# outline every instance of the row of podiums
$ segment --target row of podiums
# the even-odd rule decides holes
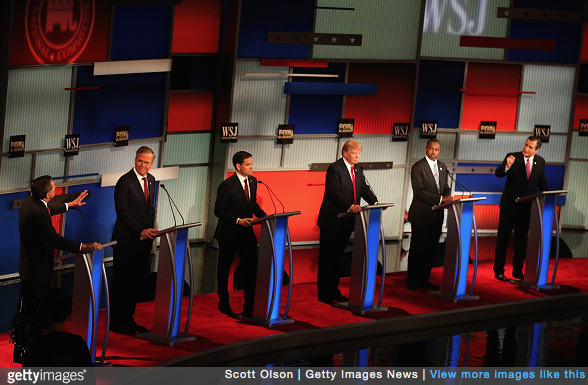
[[[188,239],[188,230],[202,223],[191,223],[159,231],[157,235],[161,237],[152,333],[139,334],[138,338],[155,341],[172,346],[177,343],[195,339],[188,332],[193,306],[193,296],[189,296],[187,315],[182,318],[182,292],[186,268],[190,286],[193,281],[193,270]],[[261,224],[256,290],[253,318],[242,318],[243,321],[271,328],[276,325],[295,322],[288,315],[291,297],[293,268],[291,240],[288,225],[288,218],[301,213],[297,211],[270,215],[256,220],[253,224]],[[356,216],[350,285],[349,301],[336,305],[359,314],[388,310],[381,305],[384,293],[386,258],[384,236],[381,218],[384,209],[394,204],[365,205],[358,214],[340,214],[340,216]],[[74,289],[71,331],[85,337],[92,355],[98,364],[103,364],[108,341],[109,325],[109,299],[103,252],[91,249],[79,254],[62,256],[61,261],[75,256]],[[461,199],[435,206],[433,210],[448,210],[446,248],[443,278],[440,292],[431,292],[455,302],[480,298],[473,294],[478,262],[477,229],[473,205],[486,197]],[[517,199],[518,202],[532,202],[531,220],[529,233],[524,281],[518,283],[535,290],[553,288],[557,269],[559,230],[556,202],[557,196],[568,192],[560,190],[544,192]],[[101,295],[104,291],[106,304],[104,338],[101,354],[97,353],[98,324]],[[556,257],[551,279],[548,283],[548,269],[554,219],[556,232]],[[280,314],[283,301],[282,282],[287,250],[290,277],[286,294],[284,313]],[[472,238],[475,244],[474,249],[473,274],[469,284],[470,290],[466,292]],[[379,292],[376,299],[378,255],[380,247],[382,265]],[[107,247],[115,245],[114,241],[103,245]]]

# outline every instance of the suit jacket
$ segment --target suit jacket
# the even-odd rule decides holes
[[[413,199],[409,211],[408,220],[411,222],[422,223],[433,222],[440,213],[431,210],[431,207],[439,204],[442,197],[451,194],[451,190],[447,182],[447,166],[442,162],[437,159],[437,165],[439,173],[439,177],[440,193],[437,188],[435,179],[426,158],[423,158],[414,164],[411,170],[411,181],[413,192]]]
[[[238,218],[252,218],[254,214],[258,218],[268,215],[261,208],[257,202],[256,198],[257,186],[257,179],[252,176],[248,176],[248,183],[250,195],[250,200],[248,204],[244,189],[236,173],[235,173],[220,184],[217,190],[217,194],[214,212],[219,219],[214,237],[220,241],[229,239],[246,231],[253,233],[252,227],[246,228],[236,224]]]
[[[516,205],[515,199],[521,197],[537,193],[537,189],[544,191],[548,190],[548,187],[545,175],[545,159],[535,154],[531,174],[529,180],[527,180],[526,173],[526,167],[524,157],[522,152],[508,153],[503,162],[495,171],[496,177],[502,177],[506,176],[506,181],[500,203],[501,208],[507,206],[512,206]],[[515,161],[507,173],[505,170],[506,166],[506,159],[513,154]]]
[[[52,276],[54,263],[54,250],[57,249],[75,253],[79,252],[81,244],[67,239],[58,234],[52,224],[48,210],[42,201],[29,196],[23,202],[19,210],[19,226],[20,242],[19,273],[23,282],[30,282],[36,285],[46,285],[47,289]],[[56,215],[66,212],[66,204],[48,205],[51,215]]]
[[[112,239],[118,242],[116,246],[131,246],[141,244],[141,242],[153,242],[150,240],[140,241],[140,235],[143,230],[154,226],[154,212],[155,178],[148,172],[147,177],[149,192],[149,201],[146,200],[142,184],[138,180],[134,170],[132,169],[118,179],[115,188],[114,197],[115,209],[117,216],[113,232]]]
[[[324,195],[320,209],[317,224],[322,229],[343,225],[354,227],[354,218],[337,218],[338,214],[347,212],[351,205],[355,203],[359,204],[360,198],[362,198],[370,204],[377,203],[377,198],[365,181],[365,177],[361,168],[358,164],[354,166],[354,171],[356,183],[356,190],[357,202],[354,202],[353,183],[349,172],[343,159],[341,158],[330,165],[327,170]]]

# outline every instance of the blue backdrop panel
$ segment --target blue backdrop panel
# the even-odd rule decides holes
[[[73,134],[80,134],[80,144],[84,145],[88,144],[114,142],[115,126],[130,125],[130,140],[152,138],[161,136],[166,92],[166,73],[158,73],[97,76],[92,76],[93,66],[78,67],[76,87],[101,87],[96,90],[82,90],[76,92],[73,125]]]
[[[455,177],[458,182],[472,191],[481,192],[503,192],[506,177],[502,178],[498,178],[493,174],[458,174]],[[546,165],[546,177],[548,184],[550,190],[559,190],[563,188],[563,182],[565,170],[565,166],[561,165]],[[497,167],[501,164],[479,164],[459,163],[458,166]],[[481,201],[475,204],[485,204]],[[456,186],[456,191],[460,191],[459,190]]]
[[[162,6],[116,6],[114,12],[112,32],[111,55],[111,60],[147,59],[154,58],[167,58],[169,54],[172,6],[170,5]]]
[[[290,106],[288,124],[295,124],[295,134],[336,134],[338,121],[341,117],[341,113],[343,106],[343,96],[333,95],[292,95],[290,99]]]
[[[377,84],[357,83],[342,83],[314,82],[290,82],[285,84],[284,93],[293,95],[298,94],[325,95],[377,95]]]
[[[582,33],[582,23],[578,22],[566,22],[531,20],[523,20],[511,19],[509,38],[545,39],[556,40],[556,51],[522,50],[508,50],[507,57],[509,61],[522,61],[539,62],[562,63],[575,63],[578,59],[579,46]],[[583,11],[584,7],[584,0],[570,0],[566,1],[552,0],[517,0],[513,2],[515,8],[554,9],[577,11]]]
[[[79,208],[86,217],[92,227],[96,232],[100,243],[110,242],[116,218],[116,214],[114,204],[114,186],[108,187],[100,187],[100,183],[93,183],[91,184],[72,186],[68,189],[68,193],[80,192],[86,190],[90,192],[91,196],[86,202],[87,204]],[[81,215],[74,210],[68,210],[66,217],[64,236],[69,239],[82,242],[98,241],[91,229],[87,230]],[[112,248],[106,248],[105,257],[112,256]],[[90,232],[91,236],[87,233]]]
[[[420,125],[421,120],[434,120],[438,121],[438,127],[443,128],[457,128],[459,124],[462,94],[459,90],[463,87],[465,63],[461,62],[429,61],[422,60],[420,64],[416,103],[415,104],[415,125]]]
[[[238,58],[285,58],[308,59],[310,54],[310,45],[267,43],[269,31],[296,32],[303,32],[308,33],[313,32],[315,5],[315,0],[286,0],[277,2],[272,0],[243,0],[241,6],[241,13],[238,48]]]
[[[0,222],[0,232],[2,235],[0,238],[0,275],[14,273],[18,272],[18,265],[20,245],[20,239],[18,229],[18,210],[12,208],[14,200],[23,199],[30,195],[29,191],[11,194],[0,194],[0,218],[3,218]]]

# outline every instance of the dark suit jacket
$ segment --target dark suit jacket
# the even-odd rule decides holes
[[[349,172],[346,167],[344,160],[341,158],[330,165],[327,170],[324,195],[319,214],[317,224],[321,229],[331,228],[342,225],[354,227],[354,217],[339,219],[338,214],[347,212],[350,207],[354,202],[353,183]],[[355,164],[354,171],[356,182],[356,188],[357,204],[362,198],[370,204],[377,203],[377,198],[366,183],[364,174],[360,166]]]
[[[508,153],[503,162],[495,171],[496,177],[507,177],[500,203],[501,209],[504,207],[512,207],[517,204],[514,199],[537,193],[537,189],[544,191],[548,190],[548,187],[545,175],[545,159],[535,154],[531,174],[529,180],[527,180],[526,173],[526,167],[524,157],[522,152]],[[513,154],[515,161],[507,173],[505,170],[506,166],[506,159]]]
[[[29,196],[23,202],[19,210],[20,255],[19,260],[19,273],[23,282],[30,282],[36,285],[48,285],[52,278],[54,262],[54,249],[64,250],[76,254],[80,249],[81,244],[67,239],[59,235],[53,227],[49,213],[42,201]],[[52,215],[63,214],[66,210],[65,204],[48,205]]]
[[[252,176],[248,176],[248,181],[250,196],[250,201],[248,205],[244,189],[240,182],[236,173],[223,181],[218,187],[214,213],[219,219],[214,237],[221,242],[245,231],[252,231],[252,228],[245,228],[236,224],[238,218],[252,218],[254,214],[258,218],[262,217],[266,215],[257,202],[256,198],[257,186],[257,179]]]
[[[114,197],[115,209],[117,216],[112,237],[112,239],[118,242],[115,247],[123,247],[141,244],[140,235],[143,230],[154,226],[154,212],[155,178],[148,172],[147,177],[149,189],[149,202],[146,201],[142,184],[140,184],[133,169],[119,178],[115,187]]]
[[[439,213],[443,214],[443,211],[432,211],[431,207],[439,204],[442,197],[452,194],[447,182],[447,166],[442,162],[437,159],[437,165],[439,172],[439,183],[441,192],[438,191],[433,174],[425,157],[414,164],[411,170],[411,181],[413,192],[413,199],[409,211],[408,220],[411,222],[422,223],[433,222]]]

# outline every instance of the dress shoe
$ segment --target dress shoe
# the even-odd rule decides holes
[[[135,322],[134,327],[134,331],[138,333],[145,333],[149,332],[149,328],[148,330],[145,326],[140,325]]]
[[[515,278],[522,280],[520,281],[524,280],[524,276],[522,272],[523,271],[517,271],[513,270],[512,272],[512,276]]]
[[[223,304],[219,303],[218,306],[218,310],[222,313],[226,315],[231,317],[235,317],[236,315],[232,310],[228,304]]]
[[[420,285],[419,286],[427,290],[439,290],[440,288],[439,286],[431,283],[431,282],[428,281]]]
[[[318,297],[318,301],[332,306],[334,303],[334,301],[332,299],[324,297]]]
[[[409,290],[414,291],[418,290],[418,286],[416,284],[410,283],[407,282],[406,284],[406,288]]]
[[[500,281],[508,281],[508,279],[503,275],[505,274],[495,274],[495,279],[499,280]]]
[[[348,302],[349,298],[344,296],[340,293],[333,297],[333,300],[337,302]]]

